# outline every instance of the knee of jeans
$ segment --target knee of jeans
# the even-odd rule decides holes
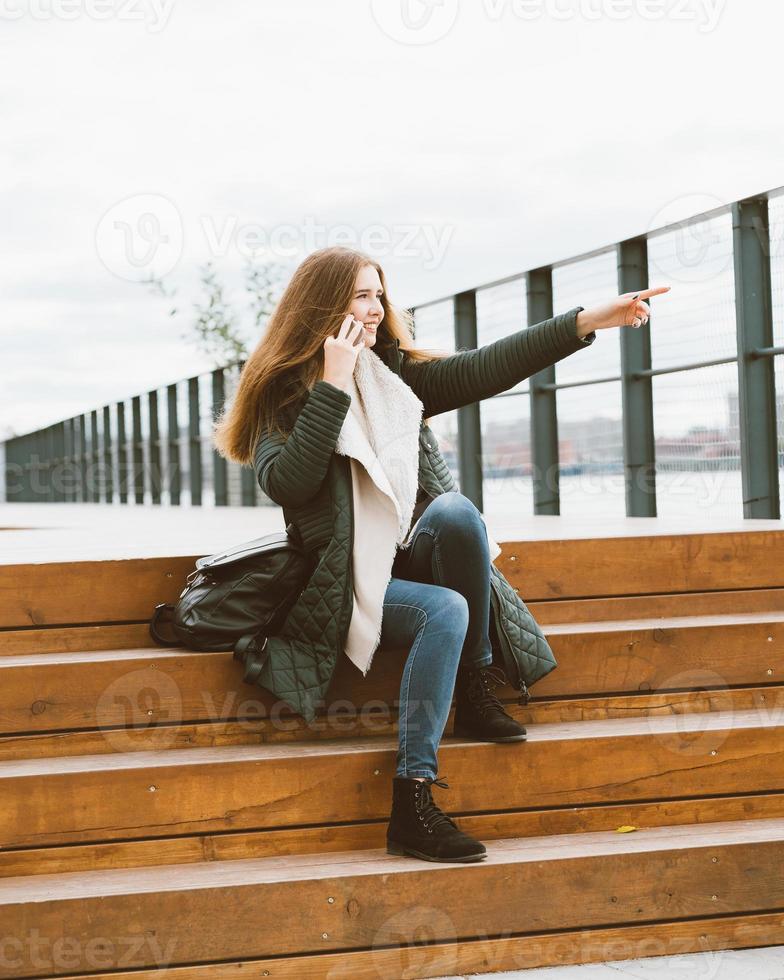
[[[476,518],[479,514],[479,510],[470,498],[458,491],[449,491],[437,496],[436,501],[440,504],[441,520],[446,523],[451,523],[457,526],[464,524],[467,518]]]
[[[441,616],[454,626],[456,632],[461,630],[466,633],[469,622],[469,608],[467,600],[464,595],[455,590],[443,587],[444,594],[439,611]]]

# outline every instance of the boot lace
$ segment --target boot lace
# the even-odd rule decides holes
[[[506,677],[501,668],[495,665],[487,665],[469,670],[467,692],[471,701],[483,712],[492,708],[503,712],[504,708],[500,700],[493,694],[493,688],[506,682]]]
[[[435,828],[440,826],[458,829],[456,823],[438,807],[432,798],[430,786],[434,783],[444,788],[449,788],[448,782],[437,778],[423,781],[418,783],[419,788],[415,794],[416,806],[419,818],[429,833],[433,833]]]

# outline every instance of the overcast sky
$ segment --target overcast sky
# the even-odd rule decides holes
[[[211,363],[184,339],[201,263],[211,259],[239,304],[243,256],[259,245],[292,268],[309,251],[340,240],[373,251],[386,268],[392,299],[409,306],[641,233],[675,218],[784,184],[784,143],[780,109],[782,5],[765,0],[432,0],[223,0],[0,0],[0,79],[2,214],[0,229],[0,436],[35,428],[195,373]],[[169,302],[138,282],[152,271],[176,288],[180,316],[168,317]]]

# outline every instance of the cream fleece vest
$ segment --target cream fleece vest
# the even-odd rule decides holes
[[[344,649],[347,657],[366,675],[381,636],[384,598],[397,548],[410,545],[418,521],[410,528],[418,487],[419,433],[424,406],[408,385],[384,364],[371,349],[362,347],[358,355],[350,387],[351,403],[336,443],[336,452],[349,458],[352,480],[354,535],[352,558],[353,586],[353,610]],[[492,561],[502,550],[488,533]]]

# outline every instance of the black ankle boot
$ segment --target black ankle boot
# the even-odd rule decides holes
[[[484,741],[501,742],[524,740],[527,733],[525,727],[507,713],[499,700],[492,692],[494,687],[507,681],[503,671],[497,665],[489,664],[484,666],[474,667],[459,666],[455,685],[456,703],[454,717],[453,734]]]
[[[448,782],[436,779],[418,780],[410,777],[394,776],[392,810],[387,831],[387,853],[401,855],[406,854],[430,861],[471,862],[483,859],[486,855],[486,849],[483,844],[461,831],[453,820],[440,810],[431,797],[431,782],[448,789]]]

